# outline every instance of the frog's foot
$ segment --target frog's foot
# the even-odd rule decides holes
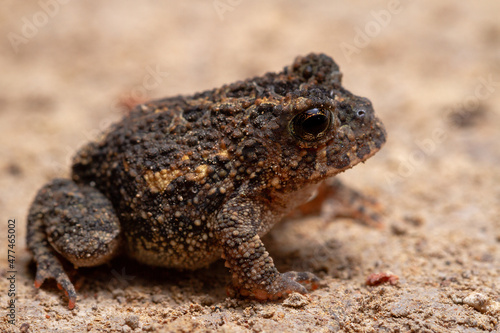
[[[64,179],[55,179],[39,191],[30,209],[28,220],[28,227],[27,244],[37,264],[37,272],[35,282],[35,287],[39,288],[46,279],[51,278],[56,280],[60,288],[64,290],[69,299],[69,309],[74,308],[76,299],[75,289],[65,271],[57,253],[72,263],[75,267],[96,266],[108,261],[118,252],[120,241],[120,225],[110,201],[96,189],[89,186],[79,185],[70,180]]]
[[[262,288],[256,287],[250,290],[244,289],[239,289],[239,293],[243,296],[252,297],[259,300],[275,300],[283,298],[293,292],[297,292],[305,295],[309,291],[316,290],[319,285],[319,278],[311,272],[299,272],[291,271],[284,273],[280,273],[274,282],[267,287]]]
[[[380,229],[384,227],[383,219],[384,210],[381,204],[373,198],[362,195],[358,192],[352,191],[349,198],[352,199],[347,203],[333,203],[330,207],[330,209],[325,209],[324,214],[328,219],[335,217],[343,217],[350,218],[363,225]]]

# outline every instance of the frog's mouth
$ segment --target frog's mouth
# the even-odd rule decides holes
[[[386,132],[382,122],[376,118],[372,121],[371,129],[360,136],[356,136],[348,125],[341,126],[338,131],[333,144],[326,146],[323,152],[318,152],[317,156],[324,156],[317,160],[316,170],[324,170],[323,173],[330,177],[351,168],[357,164],[365,161],[377,153],[386,142]]]

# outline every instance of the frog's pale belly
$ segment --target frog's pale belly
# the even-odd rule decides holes
[[[127,249],[128,256],[142,263],[149,265],[171,268],[192,270],[200,268],[206,267],[215,261],[221,258],[222,248],[216,245],[212,242],[201,242],[190,250],[189,248],[190,244],[186,249],[184,246],[180,247],[175,243],[168,243],[159,250],[156,248],[146,248],[140,245],[135,244],[133,240],[127,240],[128,244]]]

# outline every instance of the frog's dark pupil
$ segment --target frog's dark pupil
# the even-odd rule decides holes
[[[290,123],[290,130],[293,136],[300,140],[307,141],[315,141],[320,139],[326,134],[328,129],[330,125],[330,116],[331,114],[329,110],[322,110],[317,108],[313,108],[301,113],[296,115]]]
[[[307,118],[302,124],[303,130],[308,133],[312,135],[316,136],[322,132],[327,128],[328,124],[328,119],[325,115],[321,114],[317,114]]]

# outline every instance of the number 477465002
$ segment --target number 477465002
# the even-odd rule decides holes
[[[8,257],[9,269],[13,270],[15,267],[15,250],[14,252],[15,246],[15,240],[16,242],[15,235],[15,219],[9,219],[8,222],[8,246]]]

